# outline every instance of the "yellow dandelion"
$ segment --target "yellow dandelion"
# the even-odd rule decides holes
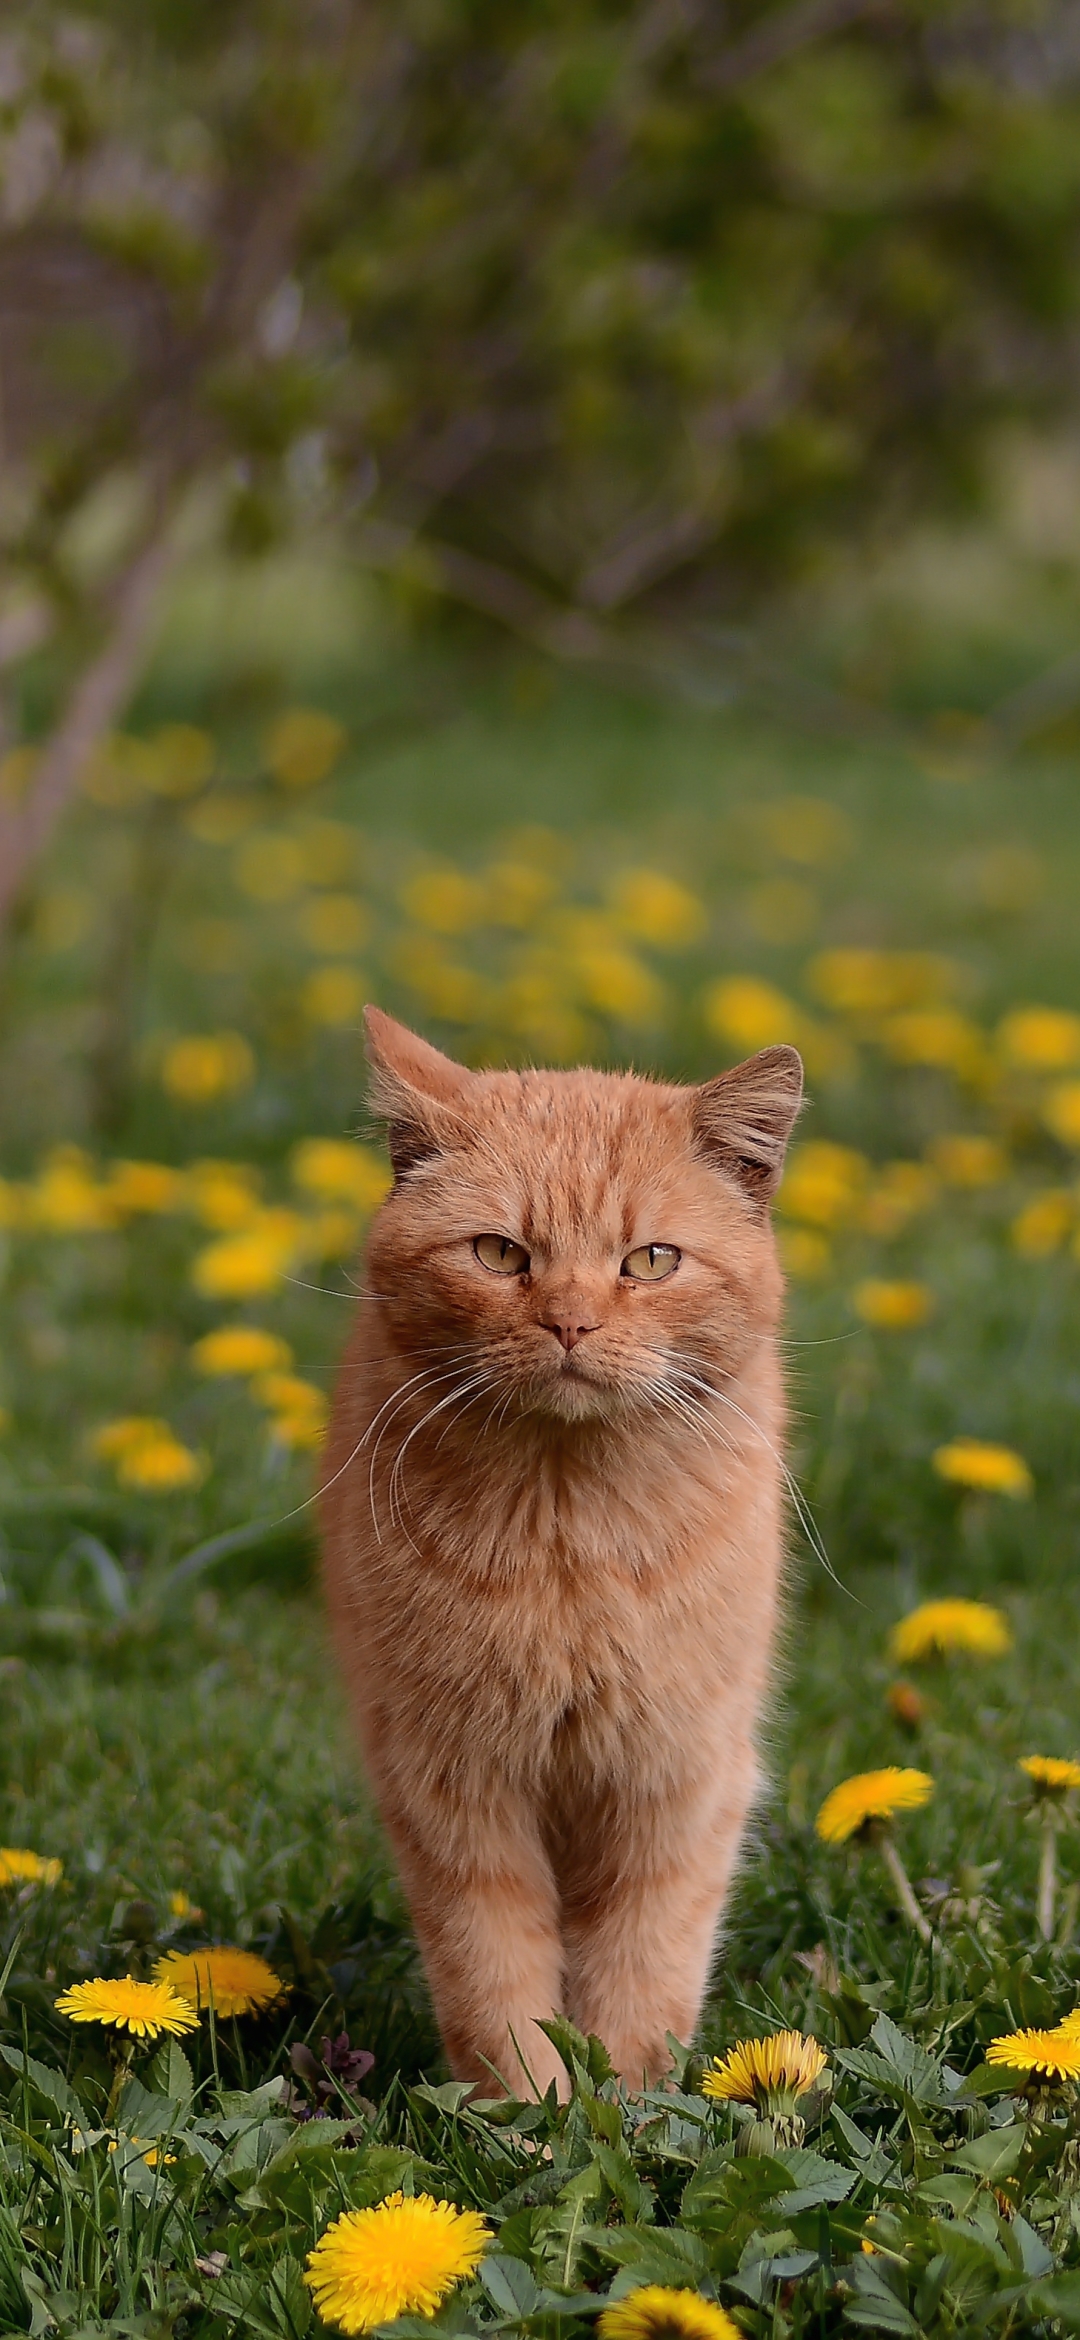
[[[1033,1491],[1034,1482],[1030,1467],[1017,1452],[1003,1445],[974,1438],[960,1437],[938,1448],[932,1456],[933,1466],[938,1475],[950,1482],[981,1492],[999,1493],[1015,1500],[1027,1499]]]
[[[172,1043],[165,1051],[161,1064],[161,1079],[166,1090],[181,1106],[202,1107],[233,1095],[249,1086],[255,1075],[255,1060],[249,1044],[239,1032],[225,1031],[216,1034],[187,1036]]]
[[[329,2226],[308,2257],[305,2278],[322,2318],[352,2336],[405,2314],[432,2316],[456,2284],[475,2273],[491,2234],[486,2222],[474,2211],[461,2211],[426,2194],[407,2199],[399,2190],[376,2207],[347,2212]]]
[[[640,2287],[601,2312],[596,2328],[601,2340],[741,2340],[740,2328],[720,2306],[691,2291],[672,2289],[653,2284]]]
[[[258,1171],[250,1164],[205,1158],[193,1164],[188,1172],[187,1183],[193,1211],[199,1221],[217,1234],[225,1234],[248,1228],[259,1219],[262,1207],[260,1203],[261,1180]]]
[[[329,957],[348,956],[362,947],[369,937],[370,918],[365,906],[352,895],[345,893],[328,893],[303,903],[296,919],[302,937],[312,949]]]
[[[307,1409],[296,1411],[285,1411],[271,1415],[270,1433],[273,1444],[291,1451],[317,1451],[324,1443],[327,1430],[326,1417]]]
[[[113,1164],[104,1191],[115,1208],[127,1214],[162,1214],[179,1210],[186,1197],[186,1181],[182,1172],[162,1164],[135,1160],[121,1160]]]
[[[1080,1148],[1080,1081],[1072,1080],[1057,1084],[1048,1092],[1043,1105],[1043,1118],[1050,1131],[1066,1146],[1072,1149]]]
[[[1012,1648],[1012,1635],[1008,1620],[1001,1610],[980,1602],[958,1598],[924,1602],[899,1622],[889,1638],[890,1654],[897,1663],[911,1663],[954,1649],[986,1658],[997,1658]]]
[[[197,1922],[202,1919],[204,1913],[202,1909],[194,1904],[184,1889],[174,1889],[169,1893],[168,1902],[170,1918],[177,1924],[184,1922]]]
[[[1010,1224],[1010,1235],[1013,1246],[1023,1258],[1036,1259],[1050,1256],[1061,1247],[1072,1230],[1076,1217],[1076,1201],[1068,1191],[1063,1189],[1046,1189],[1032,1196]]]
[[[635,940],[657,947],[679,949],[699,939],[707,922],[704,906],[697,896],[666,874],[647,868],[622,870],[614,880],[611,897],[613,914],[617,924]]]
[[[78,1147],[63,1144],[50,1151],[34,1183],[25,1190],[26,1208],[30,1223],[54,1234],[78,1234],[115,1228],[120,1215],[109,1189],[99,1182],[89,1157]]]
[[[866,1158],[851,1148],[823,1140],[814,1140],[797,1147],[791,1157],[777,1203],[784,1215],[829,1230],[857,1219],[869,1168]]]
[[[92,1433],[89,1442],[91,1450],[99,1459],[115,1462],[139,1445],[167,1433],[169,1425],[153,1417],[130,1416],[117,1418],[102,1425]]]
[[[212,2006],[220,2018],[262,2012],[284,1996],[287,1987],[262,1957],[245,1949],[224,1945],[202,1948],[189,1953],[172,1951],[157,1960],[153,1971],[158,1982],[170,1986],[183,1999],[199,2010]]]
[[[56,2010],[78,2024],[94,2022],[152,2040],[161,2035],[179,2035],[196,2028],[198,2019],[192,2005],[165,1981],[143,1982],[131,1976],[118,1980],[96,1979],[74,1985],[55,1999]]]
[[[324,1420],[327,1412],[327,1398],[319,1386],[295,1374],[271,1372],[258,1377],[253,1384],[253,1394],[269,1409],[292,1413],[307,1412]]]
[[[1069,1759],[1033,1755],[1019,1760],[1019,1767],[1031,1779],[1036,1797],[1059,1798],[1080,1786],[1080,1764]]]
[[[802,1227],[782,1228],[777,1231],[780,1256],[785,1274],[797,1280],[818,1281],[828,1274],[833,1262],[833,1254],[828,1240],[815,1230]]]
[[[932,1141],[927,1151],[932,1166],[947,1184],[973,1190],[1000,1182],[1008,1173],[1008,1157],[998,1141],[987,1136],[969,1133],[944,1133]]]
[[[330,963],[315,969],[302,986],[300,998],[303,1011],[312,1022],[330,1027],[346,1027],[356,1025],[359,1021],[366,994],[365,982],[351,967]]]
[[[299,1215],[290,1211],[270,1209],[259,1211],[245,1231],[223,1236],[197,1253],[190,1270],[195,1288],[208,1298],[244,1300],[263,1296],[278,1289],[302,1247],[305,1230]]]
[[[351,1203],[359,1211],[372,1211],[389,1191],[391,1175],[385,1160],[368,1147],[340,1139],[310,1138],[295,1146],[290,1158],[289,1167],[294,1182],[319,1201]]]
[[[1040,1006],[1032,1006],[1011,1011],[1002,1021],[997,1036],[1004,1054],[1011,1063],[1038,1071],[1060,1071],[1080,1062],[1080,1017],[1070,1011]]]
[[[922,1808],[931,1798],[935,1789],[932,1778],[920,1770],[889,1766],[879,1770],[852,1777],[838,1784],[826,1798],[819,1811],[815,1825],[817,1834],[826,1843],[842,1843],[874,1821],[887,1821],[900,1812]]]
[[[208,1466],[206,1460],[169,1433],[142,1441],[128,1448],[117,1462],[116,1475],[122,1485],[147,1493],[172,1493],[200,1485],[206,1474]]]
[[[917,1281],[866,1279],[856,1286],[852,1295],[852,1306],[864,1322],[878,1329],[891,1330],[914,1329],[926,1323],[935,1310],[934,1296],[927,1286]]]
[[[1080,2079],[1080,2031],[1070,2030],[1067,2022],[1053,2030],[1029,2029],[997,2037],[986,2048],[986,2063],[1049,2079]]]
[[[287,1370],[294,1360],[289,1344],[279,1336],[257,1326],[239,1323],[219,1326],[195,1343],[191,1351],[191,1358],[198,1371],[209,1377],[247,1376]]]
[[[715,2059],[702,2080],[702,2093],[710,2099],[755,2104],[762,2111],[785,2109],[813,2087],[827,2063],[826,2055],[817,2040],[794,2030],[786,2030],[770,2036],[739,2042],[722,2058]]]
[[[279,715],[268,730],[263,743],[267,765],[277,781],[286,788],[302,790],[314,786],[325,777],[339,760],[346,746],[347,734],[339,722],[321,710],[297,706]]]
[[[0,1846],[0,1886],[31,1883],[52,1887],[60,1881],[63,1873],[61,1863],[57,1858],[43,1857],[30,1850]]]

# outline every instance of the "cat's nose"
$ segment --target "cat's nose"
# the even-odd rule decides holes
[[[585,1335],[599,1328],[596,1323],[578,1323],[561,1316],[559,1318],[541,1319],[543,1326],[554,1333],[568,1354]]]

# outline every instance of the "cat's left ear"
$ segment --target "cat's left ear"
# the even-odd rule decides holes
[[[373,1112],[388,1122],[388,1145],[395,1176],[400,1179],[408,1170],[461,1142],[466,1093],[475,1076],[379,1008],[368,1006],[364,1011],[366,1046],[371,1074],[369,1101]]]
[[[794,1046],[772,1046],[698,1087],[693,1093],[693,1127],[698,1148],[715,1166],[730,1176],[755,1203],[764,1210],[780,1183],[788,1140],[801,1106],[803,1091],[803,1062]]]

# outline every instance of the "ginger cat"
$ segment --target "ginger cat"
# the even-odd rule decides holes
[[[783,1289],[768,1212],[802,1091],[799,1056],[776,1046],[695,1088],[588,1070],[471,1073],[374,1008],[366,1016],[375,1110],[387,1118],[395,1184],[370,1229],[366,1288],[338,1381],[322,1498],[326,1589],[370,1779],[400,1867],[452,2072],[492,2094],[499,2077],[515,2094],[563,2081],[561,2062],[536,2020],[560,2011],[602,2037],[630,2087],[668,2069],[666,2032],[688,2041],[700,2012],[720,1917],[758,1777],[753,1735],[768,1682],[782,1564],[784,1404],[776,1339]]]

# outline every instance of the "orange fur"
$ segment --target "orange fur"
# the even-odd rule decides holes
[[[536,2020],[560,2010],[603,2038],[629,2085],[667,2069],[666,2032],[689,2039],[700,2011],[719,1920],[757,1780],[754,1733],[768,1679],[782,1561],[784,1409],[776,1341],[782,1288],[768,1212],[802,1085],[795,1051],[774,1048],[695,1090],[593,1071],[468,1073],[378,1011],[368,1011],[376,1109],[388,1117],[396,1183],[370,1230],[365,1289],[337,1388],[322,1500],[327,1595],[371,1781],[400,1866],[452,2071],[491,2092],[496,2071],[510,2088],[545,2087],[562,2067]],[[680,1262],[666,1281],[635,1283],[619,1270],[634,1248],[673,1244]],[[476,1259],[473,1239],[488,1232],[525,1247],[528,1272],[498,1275]]]

